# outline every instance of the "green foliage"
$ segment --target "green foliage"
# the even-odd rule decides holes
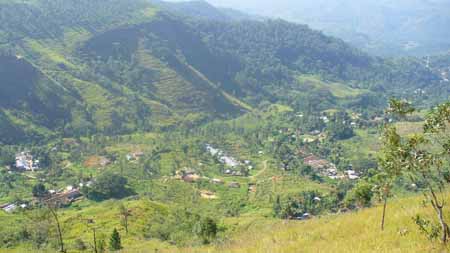
[[[110,250],[115,251],[121,250],[122,249],[121,238],[119,232],[118,233],[117,229],[114,229],[111,235],[109,245]]]
[[[356,185],[354,189],[349,193],[354,199],[356,203],[359,207],[368,207],[371,205],[371,201],[374,194],[372,190],[373,186],[367,182],[363,181],[359,181]]]
[[[277,195],[275,202],[273,206],[273,212],[275,217],[280,218],[281,218],[282,205],[281,202],[280,197],[281,196]]]
[[[414,222],[418,227],[421,233],[423,234],[431,241],[437,240],[440,234],[440,228],[438,224],[436,224],[429,220],[420,216],[421,215],[416,215],[413,219]]]
[[[322,196],[316,191],[305,191],[307,192],[302,192],[296,196],[292,197],[288,197],[287,201],[284,204],[282,208],[280,213],[280,217],[286,219],[297,219],[301,218],[306,213],[311,215],[315,215],[319,214],[324,210],[324,206],[322,200],[319,196]]]
[[[266,101],[288,104],[305,111],[325,110],[352,104],[347,102],[362,103],[363,107],[370,103],[378,107],[386,94],[410,94],[427,84],[439,86],[437,76],[415,60],[390,61],[371,57],[338,40],[312,30],[307,27],[278,20],[264,21],[215,22],[207,19],[191,20],[156,11],[155,6],[143,0],[134,0],[126,4],[118,0],[77,2],[37,0],[32,3],[2,3],[0,21],[4,24],[0,32],[3,51],[0,64],[5,71],[0,80],[8,85],[3,86],[0,108],[0,141],[10,143],[33,140],[38,141],[58,135],[63,136],[79,136],[99,133],[111,135],[166,128],[181,124],[189,127],[211,119],[231,117]],[[432,101],[434,93],[427,90],[427,96],[410,95],[411,100]],[[439,99],[445,96],[445,89],[439,88]],[[372,99],[367,96],[368,88],[373,94]],[[30,91],[31,97],[23,96]],[[202,5],[198,8],[213,8]]]
[[[32,193],[33,197],[40,198],[42,198],[48,195],[48,192],[44,184],[40,183],[39,183],[35,185],[34,185],[32,189]]]
[[[124,177],[110,172],[106,172],[101,174],[90,187],[84,187],[83,190],[84,194],[89,198],[98,201],[107,199],[112,198],[121,198],[131,194],[130,190],[126,187],[128,180]]]
[[[216,223],[213,219],[212,219],[208,217],[201,219],[193,228],[195,233],[202,238],[204,244],[210,243],[212,239],[214,239],[216,236],[218,232],[218,227]]]
[[[333,116],[330,122],[327,126],[328,137],[332,139],[333,140],[343,140],[348,139],[354,136],[354,132],[352,127],[351,124],[351,120],[349,116],[346,112],[336,112]]]
[[[400,116],[400,117],[404,117],[409,114],[413,113],[415,110],[416,109],[412,107],[411,103],[407,102],[408,101],[394,99],[390,99],[389,103],[389,107],[387,111],[387,113]]]

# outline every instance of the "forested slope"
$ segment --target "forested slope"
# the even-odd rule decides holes
[[[27,63],[31,78],[12,73],[1,77],[2,96],[13,98],[18,94],[31,94],[14,99],[15,104],[1,103],[2,123],[12,128],[21,138],[1,139],[6,142],[22,139],[40,140],[51,132],[66,136],[83,135],[97,133],[111,134],[128,133],[139,130],[166,129],[182,124],[189,126],[215,118],[229,118],[266,103],[279,102],[303,108],[306,100],[319,95],[331,103],[311,110],[320,110],[351,105],[360,100],[361,96],[377,98],[381,104],[387,96],[403,96],[429,105],[447,96],[448,88],[440,83],[440,75],[428,69],[418,60],[389,61],[367,55],[338,39],[326,36],[305,26],[279,20],[265,21],[252,21],[233,18],[217,18],[221,12],[217,8],[215,17],[202,15],[213,6],[202,4],[193,5],[201,14],[192,14],[192,6],[180,6],[174,15],[169,8],[142,0],[122,1],[118,0],[70,1],[29,0],[20,2],[3,0],[0,4],[0,48],[2,64],[10,67]],[[331,84],[356,90],[348,96],[335,97]],[[315,83],[326,83],[318,86],[305,81],[304,75],[313,76]],[[419,96],[413,92],[419,88],[427,91]],[[188,17],[203,16],[199,19]]]

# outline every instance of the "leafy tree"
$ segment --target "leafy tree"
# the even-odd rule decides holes
[[[195,229],[196,234],[200,236],[205,244],[209,243],[211,240],[215,238],[218,231],[218,228],[216,223],[213,219],[209,218],[202,218],[196,226]]]
[[[422,192],[435,211],[441,230],[441,242],[446,243],[450,234],[450,230],[444,215],[445,200],[444,199],[446,186],[449,174],[448,167],[444,166],[448,160],[450,152],[450,138],[447,131],[450,120],[450,103],[445,103],[433,109],[427,117],[423,133],[405,137],[399,135],[394,127],[390,127],[384,138],[388,140],[388,155],[385,163],[392,164],[402,169],[402,173],[410,178],[410,180],[418,185],[422,185]],[[397,101],[392,111],[404,115],[410,113],[414,110],[404,103],[399,105]]]
[[[359,206],[363,207],[367,207],[370,206],[371,202],[373,196],[372,185],[367,182],[363,181],[360,181],[352,191],[353,191],[356,200]]]
[[[32,193],[33,197],[35,197],[39,199],[41,199],[47,196],[48,194],[48,192],[44,184],[40,183],[39,183],[35,185],[34,185],[32,189]]]
[[[110,239],[110,243],[109,245],[111,250],[113,251],[117,251],[122,249],[121,240],[121,238],[119,232],[118,233],[117,229],[114,229],[111,235]]]
[[[84,187],[83,190],[84,194],[89,198],[95,200],[102,200],[112,198],[120,198],[125,196],[130,193],[126,186],[128,181],[125,177],[108,172],[107,172],[100,175],[94,182],[91,187]]]
[[[391,194],[391,190],[396,179],[402,175],[402,165],[397,158],[398,158],[398,147],[400,144],[401,140],[400,136],[396,132],[396,127],[392,124],[385,124],[384,126],[382,139],[383,145],[380,154],[379,161],[380,169],[378,173],[374,176],[373,180],[376,184],[375,190],[378,195],[383,201],[383,210],[381,224],[381,230],[384,230],[386,211],[388,199]],[[405,101],[399,101],[395,99],[391,99],[389,108],[385,111],[387,115],[395,115],[403,119],[408,113],[415,111],[411,107],[411,105]]]
[[[328,123],[327,127],[328,137],[333,140],[342,140],[350,138],[354,136],[354,132],[352,127],[351,124],[351,120],[349,116],[346,112],[337,112],[332,118],[330,122]]]
[[[280,218],[281,213],[282,209],[282,205],[281,202],[280,197],[281,196],[277,195],[275,202],[273,206],[273,208],[274,216]]]

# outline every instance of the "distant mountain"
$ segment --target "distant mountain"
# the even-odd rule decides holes
[[[207,2],[203,0],[198,0],[182,2],[170,2],[157,0],[153,0],[152,3],[157,6],[164,10],[184,16],[217,21],[231,21],[252,20],[262,19],[256,16],[252,16],[243,12],[229,8],[217,8],[213,6]]]
[[[316,105],[309,109],[320,110],[340,106],[369,106],[370,102],[357,102],[378,100],[393,95],[402,96],[430,103],[448,95],[448,88],[440,83],[440,75],[428,69],[422,61],[414,60],[389,61],[367,55],[342,41],[312,30],[305,26],[278,20],[259,21],[236,18],[236,12],[216,9],[202,2],[169,6],[164,3],[151,3],[145,0],[44,0],[14,1],[0,1],[0,127],[0,142],[39,141],[56,135],[80,136],[98,133],[107,134],[118,134],[158,129],[163,130],[182,125],[189,126],[213,119],[234,117],[258,106],[273,102],[288,103],[304,109],[307,100]],[[417,97],[411,94],[418,88],[426,90],[426,96]],[[336,87],[351,91],[343,95]]]
[[[450,49],[450,1],[446,0],[366,0],[362,1],[346,0],[329,1],[325,0],[312,1],[308,0],[263,0],[259,1],[251,0],[242,1],[234,0],[209,0],[210,3],[220,6],[232,7],[252,13],[272,17],[279,17],[290,21],[308,24],[313,28],[322,30],[331,35],[339,37],[369,52],[381,55],[425,55],[439,53]]]

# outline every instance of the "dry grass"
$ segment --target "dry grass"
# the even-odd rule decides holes
[[[392,202],[388,207],[386,229],[382,232],[379,227],[381,212],[381,207],[367,209],[354,213],[318,218],[308,221],[291,221],[287,222],[277,221],[268,222],[263,220],[261,222],[253,221],[254,225],[245,232],[240,232],[234,239],[219,246],[204,248],[196,248],[162,251],[163,252],[203,252],[251,253],[258,252],[264,253],[281,252],[285,253],[312,252],[420,252],[449,252],[450,247],[444,247],[438,242],[429,242],[424,235],[419,233],[418,229],[411,218],[418,213],[426,214],[434,218],[434,214],[431,209],[422,207],[420,197],[410,197]],[[400,231],[407,231],[405,235],[401,235]]]

